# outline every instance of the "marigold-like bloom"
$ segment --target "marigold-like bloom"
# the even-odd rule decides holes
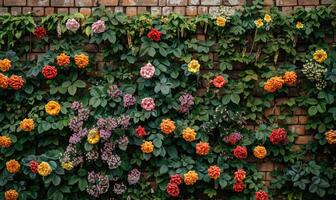
[[[19,128],[24,131],[28,132],[32,131],[35,127],[35,124],[33,119],[29,118],[27,118],[23,119],[20,123],[20,124]]]
[[[216,25],[222,27],[224,27],[226,24],[226,18],[219,16],[216,18]]]
[[[12,89],[17,90],[21,89],[24,85],[24,81],[21,76],[14,75],[11,75],[10,79],[9,77],[9,85]]]
[[[180,191],[178,185],[174,183],[170,183],[170,181],[167,185],[166,190],[169,195],[173,197],[178,197],[180,193]]]
[[[261,145],[257,146],[256,146],[253,151],[254,156],[259,159],[262,159],[266,157],[267,153],[267,151],[265,147],[263,146],[259,146]]]
[[[264,19],[267,23],[270,23],[272,19],[270,15],[269,14],[265,14]]]
[[[145,128],[141,126],[138,126],[135,131],[137,136],[139,137],[143,137],[147,134]]]
[[[245,184],[242,182],[235,182],[233,188],[234,191],[237,192],[242,192],[245,188]]]
[[[236,158],[240,159],[244,159],[247,158],[247,148],[243,146],[238,146],[233,150],[233,154],[234,154]]]
[[[212,165],[214,166],[210,166],[208,169],[208,173],[209,177],[216,180],[217,179],[220,177],[221,169],[216,165]]]
[[[328,57],[327,52],[322,49],[318,49],[320,50],[316,50],[313,55],[313,59],[317,62],[319,63],[323,63]]]
[[[81,69],[84,68],[86,68],[89,63],[89,57],[87,55],[83,54],[78,54],[80,55],[75,55],[74,59],[75,61],[76,66]]]
[[[268,193],[264,191],[260,190],[261,191],[257,191],[255,194],[255,200],[268,200]]]
[[[141,149],[143,153],[148,153],[146,154],[152,153],[154,149],[154,145],[153,145],[152,141],[144,141],[142,145],[141,143]]]
[[[48,162],[41,162],[38,166],[37,172],[38,170],[39,175],[43,176],[47,176],[50,175],[53,170],[52,169]]]
[[[259,18],[253,22],[255,23],[255,24],[257,28],[259,28],[263,26],[263,24],[264,24],[262,19],[260,18]]]
[[[72,170],[74,166],[73,166],[72,162],[62,162],[61,164],[63,169],[67,170],[68,171]]]
[[[296,25],[296,29],[303,29],[304,28],[304,24],[300,21],[297,21]]]
[[[41,71],[41,72],[46,79],[52,79],[56,77],[57,75],[57,69],[53,66],[44,66]]]
[[[11,66],[11,61],[9,59],[5,58],[6,59],[0,59],[0,68],[2,72],[6,72],[10,70],[8,69],[10,69],[12,65]]]
[[[20,166],[19,162],[13,159],[11,160],[6,162],[6,168],[8,172],[14,174],[18,172],[19,172],[20,168]]]
[[[283,77],[284,83],[289,86],[293,86],[295,85],[297,80],[297,76],[295,72],[293,71],[289,71],[285,72],[285,73]]]
[[[284,83],[284,79],[283,81],[282,77],[276,76],[274,77],[273,77],[267,80],[265,84],[264,85],[264,90],[268,92],[272,93],[279,89],[281,89]]]
[[[17,200],[19,195],[17,191],[14,189],[9,189],[11,190],[7,190],[5,193],[5,200]]]
[[[182,136],[185,141],[191,142],[195,141],[196,137],[196,133],[195,130],[189,127],[185,128],[182,132]]]
[[[144,97],[141,101],[141,106],[144,110],[149,111],[151,111],[155,109],[155,103],[153,98],[149,97],[145,98]]]
[[[184,174],[184,181],[186,185],[192,185],[196,183],[199,178],[199,177],[196,171],[192,170]]]
[[[223,87],[226,83],[226,81],[223,76],[219,75],[218,75],[211,81],[213,85],[217,88],[219,88]]]
[[[178,185],[182,184],[183,181],[181,175],[179,174],[174,174],[176,175],[171,175],[170,177],[170,181],[168,182],[173,183]]]
[[[0,74],[0,88],[5,89],[7,89],[9,84],[9,78],[1,73]]]
[[[170,134],[174,131],[176,127],[174,121],[173,121],[169,119],[163,119],[160,125],[160,128],[162,132],[166,134]]]
[[[209,143],[207,142],[200,142],[196,144],[196,154],[201,155],[203,156],[208,154],[210,149]]]
[[[329,131],[325,133],[325,138],[329,144],[336,144],[336,131],[334,130],[329,130]]]
[[[54,101],[50,101],[45,105],[45,109],[46,113],[52,116],[54,116],[58,115],[61,109],[61,105],[58,102]]]
[[[200,65],[198,61],[198,60],[193,59],[193,60],[190,61],[188,65],[188,71],[192,73],[198,73],[200,69]]]
[[[91,144],[95,144],[99,142],[100,138],[99,131],[96,129],[91,129],[88,134],[87,139],[88,143]]]
[[[0,147],[3,148],[9,148],[11,146],[12,142],[11,138],[7,136],[0,136]]]
[[[288,140],[287,135],[285,129],[281,128],[277,128],[279,129],[272,130],[271,135],[270,133],[269,140],[272,142],[270,143],[277,144],[282,142],[286,142]]]
[[[234,177],[235,181],[239,182],[243,182],[245,180],[246,176],[246,171],[243,169],[238,169],[238,170],[234,172]]]
[[[65,67],[63,66],[66,66],[70,64],[70,56],[66,55],[68,54],[62,53],[61,54],[57,56],[56,61],[57,65]]]
[[[39,163],[37,161],[33,160],[32,159],[29,163],[29,165],[31,172],[37,174],[38,172],[38,167]]]

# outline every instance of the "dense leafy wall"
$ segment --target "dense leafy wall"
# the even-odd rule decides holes
[[[0,45],[1,128],[0,199],[20,199],[167,199],[177,196],[182,199],[204,199],[208,197],[226,199],[267,199],[267,191],[269,198],[310,199],[330,199],[335,196],[335,133],[336,107],[334,102],[335,90],[335,55],[334,47],[335,14],[325,7],[308,11],[298,9],[293,16],[284,16],[276,8],[266,13],[257,0],[253,5],[238,11],[224,8],[214,16],[206,15],[188,18],[175,14],[164,17],[155,17],[144,14],[130,19],[120,13],[113,13],[103,8],[96,9],[92,16],[85,18],[81,14],[65,15],[51,15],[35,21],[31,16],[0,16]],[[287,129],[287,121],[291,119],[292,110],[299,108],[307,111],[309,118],[306,128],[315,136],[315,140],[297,150],[293,144],[296,134]],[[266,187],[256,166],[266,158],[281,165],[274,175],[271,187]],[[280,97],[288,97],[281,107],[281,114],[265,116],[265,110],[280,109],[273,102]],[[247,129],[251,125],[257,126],[255,130]],[[39,52],[36,59],[33,52]]]

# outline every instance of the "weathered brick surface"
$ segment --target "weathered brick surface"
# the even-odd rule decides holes
[[[73,7],[74,5],[74,0],[50,0],[51,6],[60,7]]]
[[[319,0],[298,0],[298,5],[319,5]]]
[[[279,6],[293,6],[297,5],[297,0],[276,0],[276,5]]]
[[[27,0],[27,5],[30,6],[49,6],[50,2],[49,0]]]
[[[26,4],[26,0],[4,0],[4,6],[25,6]]]

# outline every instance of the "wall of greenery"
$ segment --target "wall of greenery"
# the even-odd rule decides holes
[[[237,11],[224,7],[217,13],[190,18],[174,14],[160,17],[143,14],[130,18],[121,13],[113,13],[103,7],[97,8],[89,18],[79,14],[66,15],[58,14],[36,19],[29,15],[17,16],[6,15],[0,16],[0,171],[0,199],[136,199],[253,199],[333,199],[336,195],[335,145],[336,139],[335,123],[336,119],[335,89],[336,77],[336,61],[335,42],[336,14],[326,7],[310,10],[297,9],[292,16],[284,15],[274,7],[269,11],[263,10],[262,1],[254,1],[253,5]],[[306,111],[309,117],[306,126],[306,132],[314,135],[314,140],[297,151],[293,150],[296,133],[290,132],[287,121],[293,116],[293,110],[299,107]],[[274,172],[271,187],[266,187],[256,166],[267,159],[282,166]],[[287,97],[281,106],[279,115],[265,116],[265,109],[276,108],[275,99]],[[254,124],[255,130],[247,129]]]

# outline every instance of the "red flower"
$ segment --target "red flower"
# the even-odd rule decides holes
[[[268,200],[268,193],[264,191],[260,190],[261,191],[257,191],[255,194],[255,199],[258,200]]]
[[[242,146],[238,146],[233,150],[233,154],[239,159],[243,159],[247,158],[247,148]]]
[[[41,72],[46,79],[52,79],[56,77],[57,75],[57,69],[53,66],[44,66]]]
[[[29,163],[29,165],[31,172],[36,174],[37,172],[38,174],[38,167],[39,163],[37,161],[33,160],[32,159]]]
[[[223,76],[219,75],[218,75],[211,81],[213,85],[217,88],[219,88],[223,87],[226,83],[226,81]]]
[[[23,87],[24,83],[24,81],[21,76],[13,75],[9,78],[9,85],[12,89],[17,90],[21,89]]]
[[[242,192],[245,188],[245,184],[243,182],[237,181],[239,182],[235,182],[233,188],[234,191],[237,192]]]
[[[140,126],[139,125],[136,129],[136,136],[141,137],[143,137],[147,134],[144,127]]]
[[[238,169],[235,173],[234,171],[234,179],[239,182],[241,182],[245,180],[246,176],[246,171],[242,169]]]
[[[167,193],[171,196],[174,197],[178,197],[180,192],[177,184],[173,183],[168,183],[166,189]]]
[[[156,29],[154,28],[153,27],[147,35],[148,38],[152,40],[157,42],[160,41],[162,33]]]
[[[287,135],[285,129],[281,128],[273,130],[272,129],[271,135],[270,133],[269,140],[272,142],[270,143],[277,144],[282,142],[286,142],[288,140]]]
[[[171,175],[170,178],[170,182],[168,182],[174,184],[178,185],[182,184],[182,178],[180,174],[174,174],[176,175]]]
[[[35,27],[34,31],[34,35],[39,39],[43,39],[46,35],[47,33],[45,28],[44,27],[40,27],[38,26],[36,27]]]

